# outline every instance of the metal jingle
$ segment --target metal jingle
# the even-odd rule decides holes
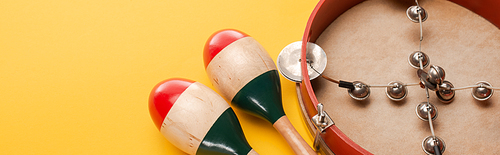
[[[441,154],[444,153],[446,146],[444,142],[440,137],[434,136],[429,136],[425,138],[422,143],[422,147],[423,151],[427,154],[432,155],[436,153],[434,149],[435,146],[438,146],[439,149]]]
[[[417,69],[421,69],[420,68],[419,60],[422,59],[422,64],[423,68],[425,68],[430,64],[430,60],[428,56],[424,53],[420,51],[416,51],[412,53],[411,53],[408,59],[409,64],[413,67]]]
[[[363,100],[369,97],[370,93],[370,91],[369,86],[363,83],[358,81],[353,81],[354,89],[348,89],[348,92],[350,96],[354,99],[359,100]]]
[[[488,100],[493,94],[493,89],[490,89],[483,86],[491,86],[491,84],[485,81],[480,81],[476,83],[476,85],[480,85],[480,87],[477,87],[473,88],[472,92],[472,96],[477,100],[482,101]]]
[[[417,6],[411,6],[407,9],[406,13],[408,18],[412,21],[416,23],[420,22],[419,21],[419,12],[422,19],[421,21],[424,22],[427,18],[428,17],[426,12],[424,8]]]
[[[402,82],[397,81],[393,81],[388,84],[389,85],[391,85],[386,88],[386,94],[391,100],[396,101],[400,101],[404,99],[407,96],[408,92],[408,91],[406,87]]]
[[[278,56],[277,60],[277,64],[280,74],[284,76],[287,79],[294,82],[302,82],[301,67],[300,61],[301,59],[301,53],[302,41],[297,41],[288,45],[282,50]],[[306,57],[308,64],[308,72],[310,80],[317,78],[326,68],[327,60],[326,54],[322,48],[319,45],[309,42],[307,44],[307,53]]]
[[[429,89],[435,91],[437,90],[436,85],[433,84],[429,82],[428,76],[429,77],[427,73],[421,69],[418,69],[417,72],[417,74],[420,80],[420,84],[425,86],[423,88],[427,87]]]
[[[444,103],[449,103],[453,101],[455,94],[455,90],[452,90],[454,87],[451,82],[447,81],[444,81],[440,86],[439,84],[438,91],[437,89],[436,94],[439,100]]]
[[[431,65],[431,66],[428,73],[428,78],[430,83],[434,85],[439,84],[440,86],[444,80],[445,76],[445,72],[443,68],[439,66],[433,65]]]
[[[435,120],[437,117],[437,109],[433,104],[425,102],[421,102],[416,108],[416,113],[419,118],[424,121],[428,121],[428,113],[426,112],[430,111],[430,114],[432,118],[432,120]]]

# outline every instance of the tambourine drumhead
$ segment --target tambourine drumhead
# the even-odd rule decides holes
[[[325,29],[315,42],[322,47],[327,54],[328,64],[323,74],[331,78],[349,81],[361,81],[370,85],[385,85],[392,81],[400,81],[404,83],[418,83],[417,70],[408,64],[408,58],[411,53],[419,50],[420,25],[411,21],[406,17],[406,10],[410,5],[415,5],[414,1],[382,0],[364,1],[346,11]],[[425,154],[422,150],[422,142],[424,138],[431,135],[428,122],[420,120],[415,113],[415,107],[426,100],[425,90],[417,86],[409,86],[407,97],[401,101],[392,101],[385,95],[385,88],[371,88],[371,95],[365,101],[356,101],[348,95],[347,90],[322,78],[317,78],[311,82],[318,102],[323,103],[325,109],[335,122],[337,128],[358,145],[374,154]],[[427,11],[428,18],[423,24],[423,41],[420,49],[430,57],[430,64],[441,66],[446,72],[445,80],[449,81],[456,87],[470,86],[479,81],[487,81],[496,87],[500,86],[500,29],[475,13],[452,2],[441,0],[420,0],[419,4]],[[438,108],[438,117],[433,121],[435,133],[445,141],[446,147],[445,154],[500,154],[500,96],[496,93],[488,101],[477,101],[471,94],[472,89],[457,90],[453,103],[441,103],[434,92],[430,90],[430,102]]]

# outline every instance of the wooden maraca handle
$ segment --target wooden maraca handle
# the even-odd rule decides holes
[[[259,155],[256,151],[252,149],[250,152],[249,151],[247,155]]]
[[[274,123],[273,126],[284,138],[290,146],[295,153],[295,154],[300,155],[311,155],[316,154],[316,152],[312,150],[312,149],[305,141],[296,130],[291,123],[287,117],[288,116],[283,116]]]

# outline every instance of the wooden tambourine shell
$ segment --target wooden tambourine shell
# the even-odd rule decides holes
[[[418,82],[415,69],[409,66],[407,60],[410,53],[419,49],[418,34],[419,23],[414,23],[406,18],[405,9],[412,5],[416,5],[414,0],[376,0],[372,1],[354,0],[320,0],[309,18],[302,40],[302,60],[306,60],[306,49],[307,42],[317,43],[324,49],[328,57],[328,66],[323,74],[337,79],[352,81],[360,80],[372,84],[386,84],[394,79],[408,83]],[[301,65],[303,76],[302,82],[297,84],[297,92],[304,116],[309,123],[310,132],[315,136],[317,131],[312,123],[311,118],[318,113],[316,108],[319,103],[323,103],[325,108],[336,124],[326,129],[320,136],[320,150],[328,154],[333,152],[337,154],[385,154],[389,153],[402,154],[425,154],[421,148],[422,140],[431,134],[427,123],[419,120],[415,114],[414,108],[419,103],[425,101],[425,90],[412,86],[406,99],[398,102],[389,100],[384,93],[384,89],[372,89],[372,94],[367,101],[355,101],[349,97],[346,90],[340,88],[335,84],[330,84],[320,77],[310,82],[306,62],[302,61]],[[499,36],[500,18],[500,0],[419,0],[420,5],[427,10],[429,17],[423,24],[424,39],[422,45],[422,51],[430,55],[431,64],[440,65],[446,70],[446,78],[456,86],[467,86],[482,80],[488,81],[495,86],[500,85],[500,69],[492,70],[481,68],[486,63],[495,68],[499,68],[500,48]],[[470,94],[470,90],[464,90],[459,92],[452,103],[440,103],[435,94],[431,92],[431,102],[438,107],[441,113],[436,120],[436,135],[442,137],[447,144],[446,154],[499,154],[500,130],[500,112],[492,110],[499,110],[500,102],[498,94],[494,95],[491,100],[486,102],[474,100]],[[383,12],[398,12],[397,16],[407,24],[414,24],[406,27],[398,23],[380,24],[373,31],[380,29],[390,31],[400,29],[407,29],[399,34],[389,34],[400,38],[381,36],[382,32],[367,33],[375,38],[361,38],[356,42],[352,41],[344,44],[356,44],[349,46],[334,47],[347,39],[339,39],[331,36],[337,33],[337,37],[355,35],[356,31],[363,28],[364,23],[361,18],[357,18],[355,13],[349,13],[350,9],[360,12],[364,12],[373,15],[370,20],[377,20],[381,22],[395,18],[391,16],[376,16]],[[355,126],[365,122],[358,122],[353,118],[353,122],[335,121],[351,117],[360,117],[361,112],[377,106],[384,106],[388,109],[396,108],[385,111],[375,108],[370,111],[388,115],[384,112],[399,111],[406,111],[392,114],[392,118],[370,122],[373,126],[361,126],[355,131],[348,125]],[[462,24],[490,36],[475,38],[468,38],[479,34],[472,34],[468,36],[449,36],[441,40],[436,38],[444,36],[431,29],[446,25],[448,29],[458,29]],[[392,73],[383,69],[378,72],[373,66],[369,66],[373,61],[370,56],[362,53],[370,53],[374,51],[358,51],[366,48],[352,49],[356,47],[370,45],[365,42],[372,42],[374,46],[369,48],[376,50],[393,48],[394,50],[379,53],[381,64],[388,68],[396,68]],[[367,134],[361,130],[368,128],[385,128],[398,131],[398,123],[414,125],[400,130],[410,130],[406,135],[382,133]],[[478,58],[463,53],[474,51],[485,55],[483,46],[495,50],[486,51],[488,58]],[[477,131],[484,131],[486,127],[490,129],[497,128],[492,132],[487,132],[483,135],[490,135],[489,139],[483,139],[487,136],[467,137]],[[338,105],[343,104],[362,110],[344,112],[353,109],[338,108],[328,111],[330,104]],[[445,51],[449,49],[458,49],[446,47],[456,40],[465,49],[455,51]],[[398,137],[395,141],[389,141],[381,140],[379,144],[374,144],[376,138],[384,138],[381,134]],[[481,74],[467,73],[468,69],[462,70],[464,65],[479,70]],[[465,18],[439,19],[456,13],[465,16]],[[398,66],[387,65],[386,59],[381,59],[390,56],[397,56],[397,59],[388,59]],[[451,117],[461,117],[465,115],[476,116],[466,120],[455,120]],[[482,38],[482,44],[467,45],[467,40],[475,41]],[[343,27],[335,21],[353,23],[352,27]],[[472,114],[465,113],[459,114],[453,112],[465,111],[461,107],[470,109]],[[407,42],[401,45],[387,45],[394,41]],[[459,22],[457,26],[451,26],[445,22]],[[351,68],[343,66],[334,66],[341,64],[353,64]],[[324,97],[325,93],[338,95],[333,97]],[[372,74],[385,74],[387,72],[387,76],[381,75],[370,77]],[[325,89],[325,87],[335,87],[335,91]],[[446,52],[455,52],[455,55],[445,55]],[[412,143],[400,148],[401,143]],[[336,58],[337,63],[332,63],[331,57]],[[421,140],[413,140],[416,135]],[[369,63],[362,59],[368,57]],[[368,65],[361,68],[359,64]],[[350,17],[340,18],[344,16],[355,15]],[[475,51],[474,47],[482,47]],[[413,111],[403,108],[410,107]],[[353,51],[359,54],[352,53],[344,54]],[[436,20],[443,22],[436,24]],[[346,114],[341,116],[335,113]],[[441,49],[444,53],[436,51]],[[344,30],[351,32],[339,32]],[[369,117],[368,112],[365,117]]]

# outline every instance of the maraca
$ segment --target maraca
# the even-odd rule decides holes
[[[233,110],[224,99],[211,89],[200,83],[184,79],[169,79],[156,85],[150,94],[149,105],[150,114],[155,124],[163,135],[174,145],[186,153],[199,155],[204,154],[224,154],[239,155],[250,154],[254,155],[258,154],[250,146],[245,138],[239,122]]]
[[[277,69],[273,61],[265,50],[256,40],[244,33],[234,30],[222,30],[213,34],[208,40],[205,46],[204,53],[204,60],[207,74],[212,83],[220,93],[224,97],[233,103],[233,105],[247,112],[256,116],[261,117],[272,123],[274,128],[281,134],[296,154],[316,154],[298,133],[292,125],[283,111],[281,93],[280,81]]]

